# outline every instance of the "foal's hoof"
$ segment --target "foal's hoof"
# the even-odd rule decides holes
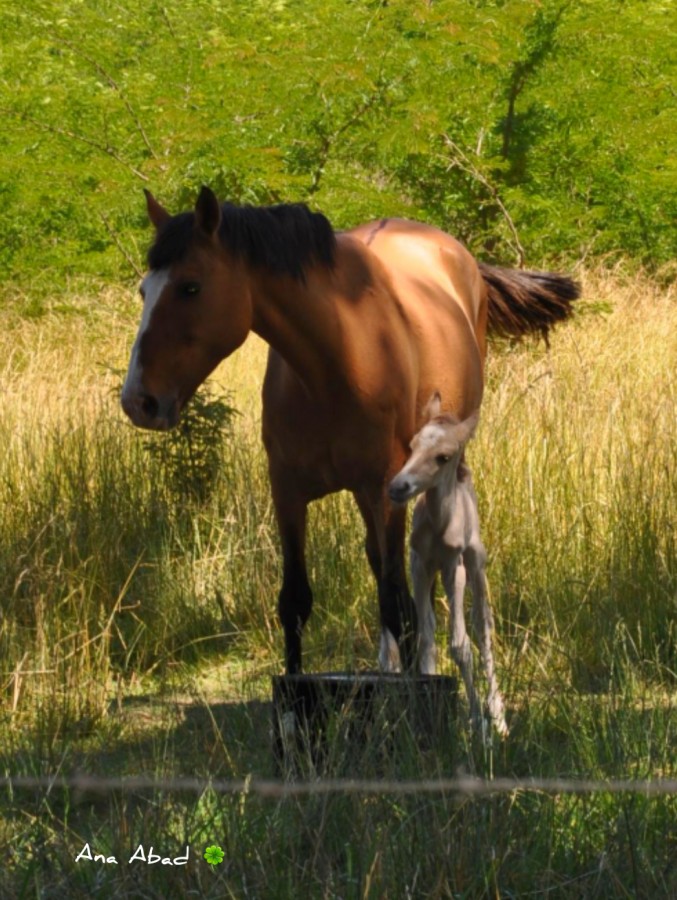
[[[493,721],[494,727],[499,736],[504,739],[509,736],[509,729],[505,720],[502,715],[501,717]]]
[[[477,717],[471,717],[471,724],[473,733],[479,737],[483,748],[488,749],[492,748],[494,730],[501,739],[505,739],[509,733],[509,729],[502,713],[500,716],[494,717],[490,715],[484,715]]]

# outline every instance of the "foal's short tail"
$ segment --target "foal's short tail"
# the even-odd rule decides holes
[[[571,315],[573,302],[580,296],[580,285],[568,277],[552,273],[503,268],[479,263],[479,268],[488,288],[488,329],[490,333],[505,336],[521,337],[530,333],[539,332],[547,342],[550,328]]]

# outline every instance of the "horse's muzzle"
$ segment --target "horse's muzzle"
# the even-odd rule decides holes
[[[398,504],[404,504],[414,496],[416,492],[415,486],[411,482],[406,476],[399,474],[390,483],[388,487],[388,495],[391,501]]]
[[[180,406],[177,398],[161,398],[145,392],[134,393],[122,391],[121,404],[124,411],[135,426],[152,430],[168,430],[172,428],[178,423],[180,410]]]

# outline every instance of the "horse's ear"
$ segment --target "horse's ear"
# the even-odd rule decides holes
[[[151,222],[158,231],[171,217],[170,215],[153,196],[149,190],[143,189],[146,199],[148,215]]]
[[[423,411],[423,419],[427,422],[440,415],[441,411],[441,394],[436,390],[429,399]]]
[[[465,446],[472,437],[477,427],[479,420],[479,409],[477,409],[461,422],[454,426],[454,434],[460,446]]]
[[[221,208],[218,200],[210,188],[203,186],[198,197],[195,208],[196,222],[198,228],[204,233],[211,237],[218,231],[221,221]]]

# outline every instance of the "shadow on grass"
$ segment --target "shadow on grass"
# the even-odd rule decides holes
[[[675,797],[653,798],[603,793],[581,796],[528,793],[481,798],[440,795],[318,796],[272,800],[244,792],[234,795],[151,789],[97,794],[54,790],[4,792],[0,819],[10,850],[0,877],[1,897],[259,897],[506,896],[609,897],[671,897],[677,887],[677,802]],[[513,707],[511,737],[489,752],[469,741],[462,728],[445,746],[426,746],[403,718],[371,733],[358,754],[349,754],[339,726],[325,774],[403,778],[454,774],[458,766],[478,774],[589,777],[650,777],[674,775],[675,703],[669,699],[630,703],[629,699],[566,694]],[[58,738],[61,774],[214,778],[268,778],[276,776],[271,733],[272,703],[261,700],[214,702],[149,696],[122,698],[91,734],[63,732]],[[24,735],[19,754],[3,760],[6,773],[35,774],[43,766],[33,747],[34,736]],[[146,862],[151,851],[169,861],[190,849],[187,866]],[[202,854],[211,844],[223,848],[225,860],[217,866],[208,865]],[[76,858],[87,842],[93,853],[116,858],[115,864]],[[129,861],[140,845],[146,859]],[[315,777],[311,765],[296,775]]]

